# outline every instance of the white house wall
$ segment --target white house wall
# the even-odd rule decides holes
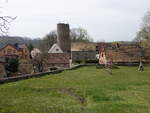
[[[54,44],[50,49],[48,52],[49,53],[63,53],[62,49],[56,44]]]

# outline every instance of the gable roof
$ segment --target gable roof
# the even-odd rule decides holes
[[[0,51],[7,47],[8,46],[10,46],[18,51],[24,48],[27,48],[27,45],[25,44],[17,44],[19,45],[12,44],[8,44],[4,46],[5,47],[0,48]]]
[[[50,49],[48,52],[49,53],[63,53],[62,49],[57,45],[59,44],[54,44]]]
[[[8,44],[6,45],[0,49],[0,52],[2,50],[8,46],[10,46],[18,51],[19,51],[19,49],[13,45],[12,44]]]

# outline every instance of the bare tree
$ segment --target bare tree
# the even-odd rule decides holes
[[[137,34],[136,38],[134,40],[139,42],[142,41],[142,42],[145,41],[145,42],[150,41],[150,11],[148,11],[145,15],[143,19],[143,21],[141,29]]]
[[[16,17],[6,16],[0,16],[0,33],[1,35],[5,35],[8,34],[8,31],[10,27],[9,27],[11,22],[16,19]]]
[[[16,19],[16,17],[6,16],[0,16],[0,35],[7,35],[8,33],[8,31],[10,27],[9,27],[11,22]],[[7,2],[8,2],[8,0],[4,1]],[[0,8],[2,8],[1,5]],[[0,0],[0,1],[1,1],[2,0]]]
[[[143,22],[142,27],[146,28],[150,28],[150,9],[145,15],[143,19]]]
[[[39,49],[35,48],[31,51],[31,53],[33,68],[34,72],[43,72],[44,71],[44,67],[46,67],[47,61],[48,53],[42,53]]]
[[[41,41],[40,46],[39,48],[44,52],[48,52],[48,51],[52,46],[52,45],[58,41],[56,41],[57,39],[57,34],[55,30],[52,31],[45,36],[44,37]]]
[[[135,37],[134,41],[139,42],[140,46],[144,48],[144,56],[146,59],[150,59],[150,9],[145,15],[143,19],[143,22],[140,30],[137,34],[136,39]]]
[[[93,40],[88,33],[86,29],[80,28],[74,28],[70,30],[70,35],[72,43],[73,42],[93,42]]]

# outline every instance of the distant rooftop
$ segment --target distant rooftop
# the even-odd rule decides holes
[[[95,51],[96,49],[96,43],[89,43],[83,42],[79,42],[77,43],[72,43],[71,46],[71,51]]]

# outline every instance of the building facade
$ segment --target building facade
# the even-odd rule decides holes
[[[57,45],[59,44],[55,44],[49,49],[48,53],[63,53],[62,49]]]
[[[92,60],[96,60],[96,55],[99,53],[96,51],[72,51],[72,61],[74,62],[79,61]]]
[[[0,57],[3,58],[17,58],[27,60],[30,58],[30,53],[28,48],[25,44],[19,45],[18,44],[14,45],[9,44],[0,49]]]
[[[80,42],[76,43],[72,43],[71,46],[72,60],[73,62],[80,61],[92,60],[96,60],[97,59],[96,56],[98,53],[96,50],[96,44],[94,43],[89,43],[91,42],[86,43],[88,42],[83,43],[85,42]]]
[[[65,67],[69,68],[70,66],[70,54],[68,53],[51,53],[53,54],[48,54],[48,66],[51,67],[58,67],[65,68]]]
[[[141,47],[137,44],[125,44],[119,43],[121,44],[117,43],[113,44],[114,43],[98,43],[97,48],[98,53],[99,51],[99,64],[107,64],[111,62],[111,63],[120,64],[138,63],[139,63],[139,62],[141,58],[142,57],[143,57],[143,52]],[[143,61],[145,61],[144,58],[143,59]]]

